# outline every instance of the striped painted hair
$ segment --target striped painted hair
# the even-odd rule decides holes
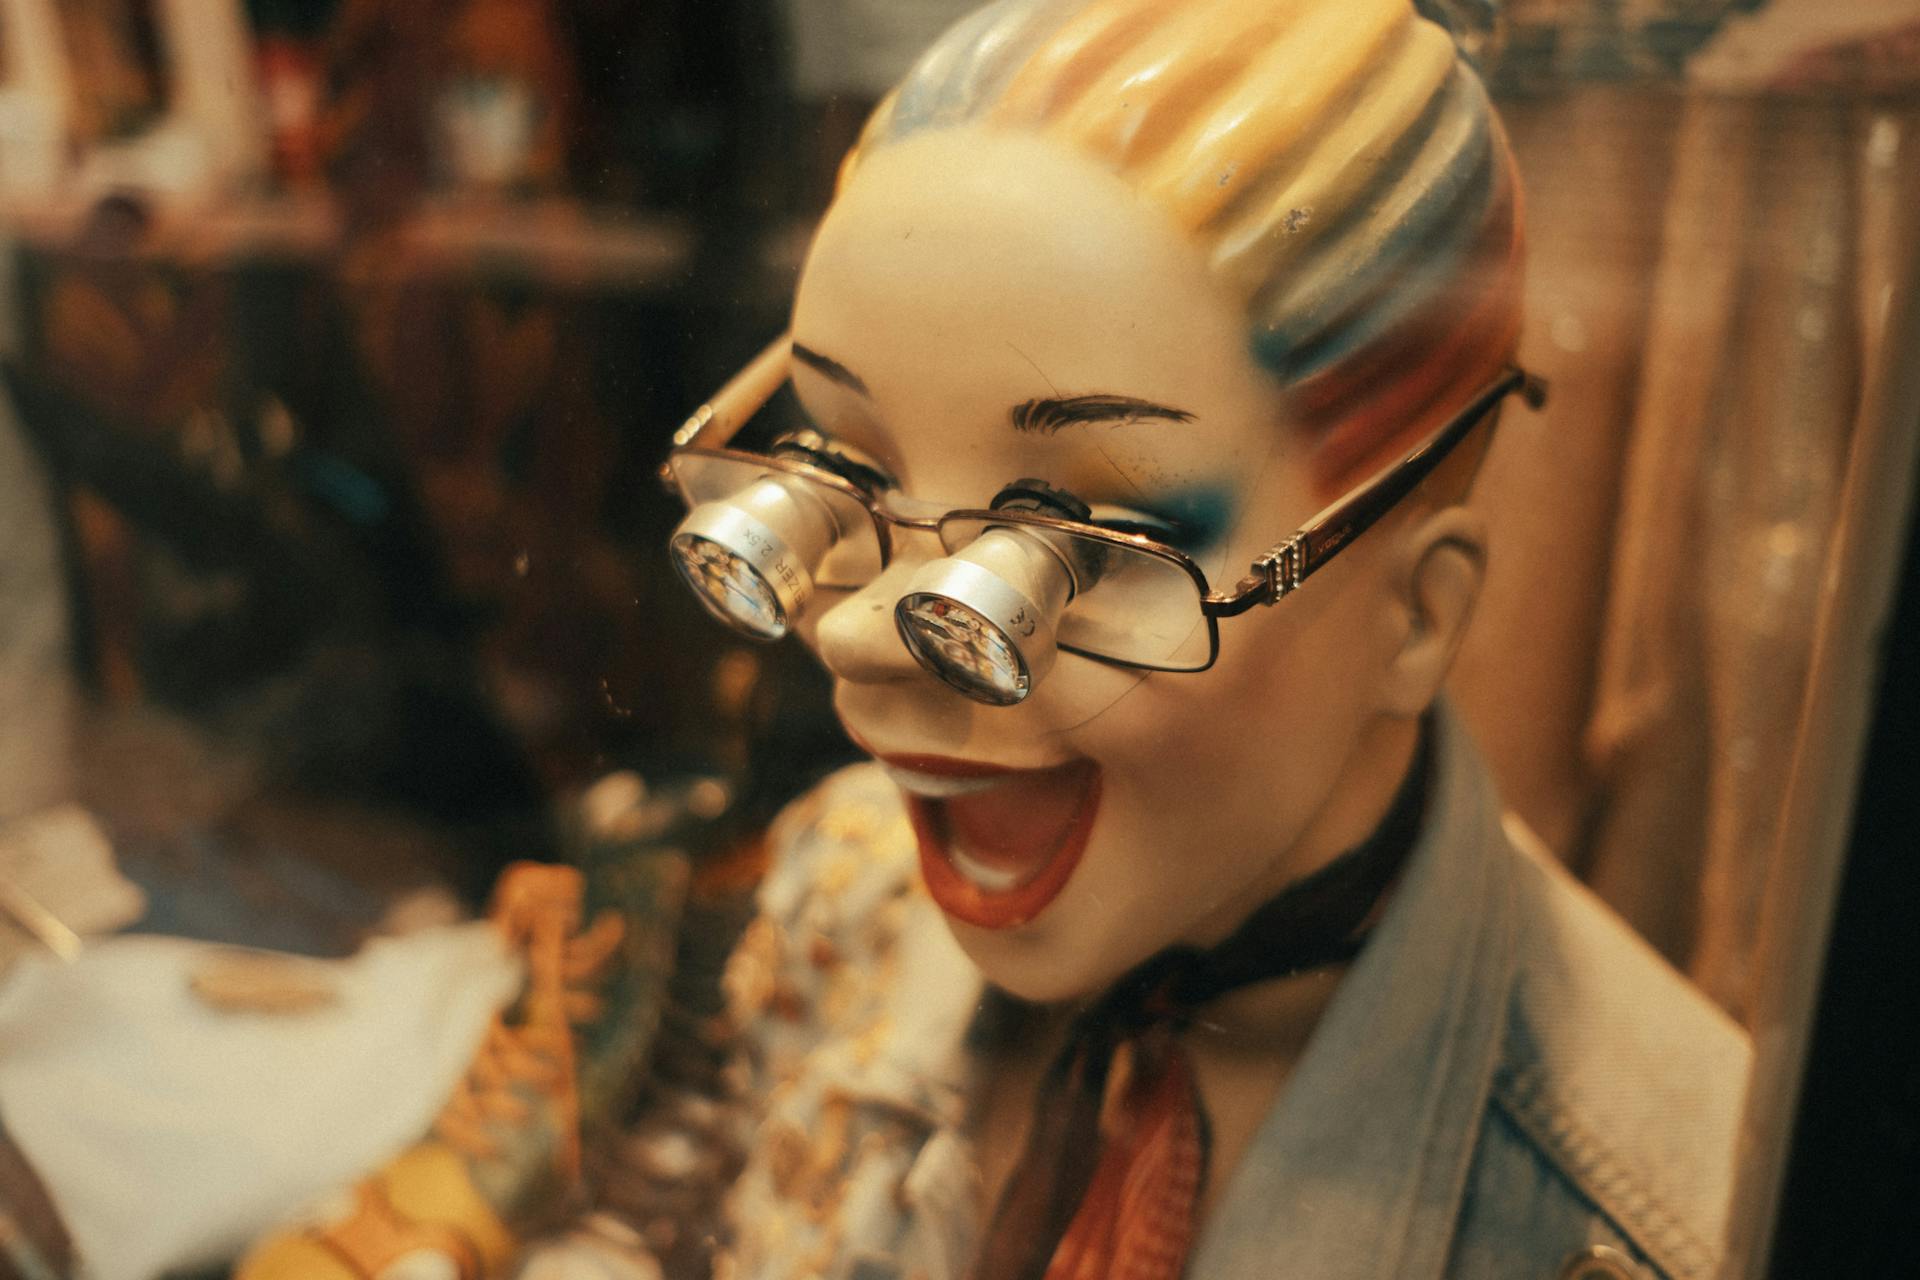
[[[1247,305],[1251,353],[1286,388],[1295,421],[1317,437],[1315,477],[1326,490],[1346,484],[1444,421],[1511,358],[1521,317],[1521,194],[1507,143],[1483,87],[1448,34],[1400,0],[1000,0],[962,20],[931,48],[878,108],[841,173],[844,185],[867,155],[921,131],[966,124],[1038,132],[1106,165],[1165,212],[1204,252],[1209,270]]]

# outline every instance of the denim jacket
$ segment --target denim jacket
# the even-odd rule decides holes
[[[1519,830],[1508,833],[1483,765],[1454,718],[1442,712],[1429,812],[1406,874],[1367,946],[1342,981],[1301,1059],[1212,1210],[1187,1265],[1188,1280],[1234,1280],[1283,1272],[1292,1280],[1546,1280],[1559,1276],[1709,1280],[1718,1266],[1749,1055],[1745,1036]],[[729,970],[729,993],[752,1043],[757,1092],[767,1105],[730,1204],[733,1276],[963,1279],[977,1239],[981,1196],[964,1123],[980,1064],[965,1046],[981,985],[917,883],[913,844],[898,795],[875,767],[859,766],[832,777],[780,821],[760,913]]]

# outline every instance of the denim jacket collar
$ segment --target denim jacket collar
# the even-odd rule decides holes
[[[1194,1280],[1267,1274],[1286,1257],[1313,1258],[1315,1280],[1393,1280],[1441,1275],[1446,1263],[1477,1135],[1500,1054],[1516,954],[1515,890],[1507,863],[1488,854],[1499,842],[1500,809],[1484,767],[1458,721],[1443,706],[1435,717],[1439,740],[1427,823],[1394,900],[1332,1001],[1279,1101],[1258,1130],[1204,1230],[1186,1274]]]

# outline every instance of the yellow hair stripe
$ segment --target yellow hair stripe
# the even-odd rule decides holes
[[[1115,0],[1109,3],[1089,4],[1056,30],[1009,84],[998,103],[988,113],[986,118],[999,125],[1038,125],[1053,117],[1063,104],[1075,100],[1086,85],[1096,80],[1111,61],[1146,35],[1167,16],[1164,0]]]
[[[1373,74],[1379,48],[1416,19],[1405,0],[1349,0],[1344,4],[1315,6],[1282,33],[1223,94],[1214,110],[1199,120],[1137,179],[1143,193],[1162,204],[1182,227],[1198,228],[1238,192],[1235,183],[1249,180],[1239,170],[1291,152],[1326,124],[1329,113],[1352,92],[1355,81]]]
[[[1210,257],[1212,268],[1235,289],[1247,294],[1316,244],[1376,181],[1395,144],[1417,126],[1445,86],[1456,62],[1452,39],[1430,23],[1414,23],[1379,74],[1370,78],[1330,129],[1292,163],[1274,166],[1264,181],[1246,186],[1240,199],[1226,205],[1202,237],[1213,244]]]
[[[1088,84],[1075,103],[1050,125],[1050,132],[1101,157],[1123,172],[1134,168],[1172,142],[1203,107],[1245,74],[1249,63],[1273,40],[1298,0],[1270,0],[1250,6],[1247,0],[1197,0],[1178,7]],[[1259,14],[1251,26],[1231,10],[1258,9]]]

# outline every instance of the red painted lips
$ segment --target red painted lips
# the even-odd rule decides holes
[[[1050,904],[1071,877],[1085,849],[1099,805],[1102,775],[1096,763],[1083,759],[1048,769],[1015,770],[939,757],[887,756],[880,758],[906,794],[910,817],[917,837],[924,880],[938,905],[956,919],[988,929],[1010,928],[1030,921]]]

